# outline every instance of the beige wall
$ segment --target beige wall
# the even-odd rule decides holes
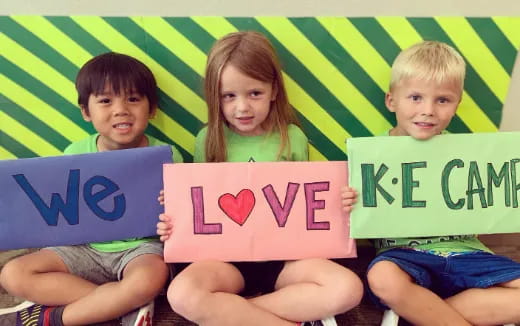
[[[206,15],[245,16],[272,15],[297,16],[339,15],[344,16],[436,16],[440,15],[487,16],[520,16],[520,0],[441,0],[430,1],[422,0],[259,0],[255,1],[247,0],[139,0],[0,0],[0,15],[21,14],[56,15],[110,15],[114,16],[145,15],[178,16]],[[511,131],[520,131],[520,59],[517,57],[509,93],[505,103],[503,121],[500,130]]]

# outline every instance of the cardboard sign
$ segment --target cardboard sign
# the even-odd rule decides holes
[[[358,190],[358,201],[352,212],[351,225],[351,237],[356,238],[369,238],[431,236],[519,232],[520,228],[519,192],[520,186],[520,150],[518,144],[520,133],[507,132],[483,134],[456,134],[436,136],[426,141],[417,140],[411,137],[382,137],[356,138],[348,140],[350,176],[350,185]]]
[[[155,235],[157,217],[162,209],[157,201],[157,196],[162,186],[162,164],[172,162],[171,146],[158,146],[87,154],[0,161],[0,249],[7,249],[79,244],[90,242],[114,240]]]
[[[316,257],[356,257],[355,242],[348,237],[348,216],[342,211],[340,190],[347,182],[347,162],[291,162],[257,163],[215,163],[169,164],[164,166],[165,202],[166,214],[173,218],[173,233],[165,244],[165,260],[169,262],[188,262],[209,259],[225,261],[253,261],[298,259]]]

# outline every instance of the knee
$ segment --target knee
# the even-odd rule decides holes
[[[26,289],[28,282],[27,276],[25,278],[26,271],[22,263],[17,259],[15,259],[8,262],[3,268],[0,273],[0,284],[6,291],[15,296],[22,297],[26,297]]]
[[[368,284],[372,292],[384,302],[388,305],[402,298],[406,297],[408,291],[407,287],[411,282],[411,278],[394,263],[387,261],[380,261],[373,266],[368,272],[367,277]]]
[[[171,282],[167,292],[167,299],[173,311],[190,320],[197,320],[196,314],[200,311],[203,306],[204,297],[204,292],[197,286],[196,281],[188,276],[180,274]]]
[[[328,291],[331,293],[331,302],[335,302],[335,311],[331,311],[331,315],[334,315],[346,312],[360,304],[363,294],[363,285],[360,279],[356,274],[349,270],[345,270],[341,278],[337,278],[331,286],[332,291]]]
[[[130,298],[135,298],[136,300],[135,305],[139,306],[148,302],[149,302],[155,298],[165,286],[168,276],[168,272],[167,268],[159,270],[157,268],[153,275],[150,275],[150,273],[141,273],[137,278],[135,277],[132,278],[132,284],[127,284],[127,288],[130,292],[128,296]],[[124,283],[124,277],[123,280]]]

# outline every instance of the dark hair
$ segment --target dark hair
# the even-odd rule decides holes
[[[157,85],[153,74],[147,66],[138,60],[130,56],[113,52],[109,52],[96,56],[85,63],[79,71],[75,83],[78,94],[78,104],[88,110],[88,99],[91,94],[98,95],[103,93],[108,82],[111,86],[113,91],[116,95],[129,92],[137,92],[139,95],[147,97],[150,107],[150,112],[158,105]]]

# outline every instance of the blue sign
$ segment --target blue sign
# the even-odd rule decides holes
[[[171,146],[156,146],[85,154],[0,161],[0,249],[8,249],[80,244],[91,242],[117,240],[155,235],[157,217],[163,210],[156,198],[163,187],[162,176],[162,164],[173,162]]]

